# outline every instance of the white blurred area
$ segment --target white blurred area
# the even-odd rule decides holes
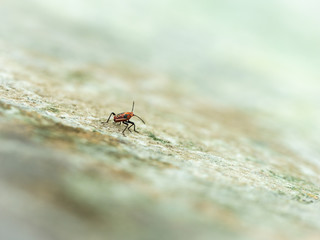
[[[320,134],[320,70],[320,28],[320,2],[315,0],[300,1],[296,0],[280,0],[262,1],[248,0],[240,1],[222,0],[218,1],[202,0],[197,1],[167,0],[156,1],[140,0],[105,1],[101,0],[3,0],[1,6],[0,36],[2,41],[53,56],[80,62],[95,62],[103,65],[113,61],[124,61],[140,68],[167,75],[174,80],[190,84],[198,93],[207,95],[214,104],[264,113],[268,116],[263,120],[267,125],[284,132],[290,137],[304,138],[307,147],[297,140],[298,148],[306,148],[304,152],[315,158],[320,155],[316,147],[320,142],[318,138]]]

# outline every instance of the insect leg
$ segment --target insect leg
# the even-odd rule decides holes
[[[128,127],[128,122],[125,121],[123,122],[126,126],[122,133],[125,137],[124,131],[125,133],[125,131]]]
[[[109,120],[112,115],[116,115],[113,111],[109,116],[108,120],[105,122],[100,122],[103,123],[108,123]]]
[[[130,121],[124,121],[123,123],[127,125],[128,126],[129,126],[127,130],[129,130],[129,132],[131,132],[130,127],[132,127],[128,125],[128,122]]]
[[[135,123],[130,121],[127,122],[131,124],[129,128],[128,129],[129,131],[131,127],[134,126],[134,131],[138,133],[140,132],[136,131],[135,127]]]

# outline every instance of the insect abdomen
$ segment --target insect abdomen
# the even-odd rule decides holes
[[[120,113],[114,116],[114,121],[116,122],[120,122],[129,120],[131,117],[132,116],[128,113]]]

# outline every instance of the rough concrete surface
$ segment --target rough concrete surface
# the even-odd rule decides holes
[[[303,4],[283,0],[258,4],[254,1],[246,1],[242,4],[223,1],[185,3],[179,0],[151,2],[144,0],[118,2],[108,1],[42,1],[38,0],[18,1],[4,0],[0,9],[0,239],[12,240],[75,239],[149,240],[166,239],[255,239],[259,240],[276,239],[320,239],[320,153],[319,72],[318,45],[320,38],[318,27],[320,20],[312,4],[320,7],[317,2],[309,1]],[[139,133],[126,131],[126,137],[121,134],[124,124],[104,123],[111,112],[130,111],[133,99],[136,113],[146,121],[145,125],[137,118],[133,118]]]

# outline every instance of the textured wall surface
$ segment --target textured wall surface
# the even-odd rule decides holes
[[[95,240],[220,239],[277,240],[320,239],[320,113],[319,60],[320,22],[318,1],[277,1],[259,2],[251,0],[241,1],[196,1],[192,3],[180,0],[149,1],[145,0],[122,1],[29,0],[25,1],[3,0],[0,10],[0,239],[12,240],[75,239]],[[125,126],[112,123],[102,124],[112,112],[130,111],[135,99],[135,112],[146,121],[145,126],[138,118],[133,118],[139,133],[126,131],[126,138],[121,133]]]

